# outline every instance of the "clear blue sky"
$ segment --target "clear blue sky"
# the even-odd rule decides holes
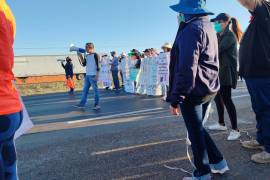
[[[71,42],[83,48],[85,42],[91,41],[95,43],[97,52],[108,52],[112,50],[117,50],[118,52],[127,51],[131,49],[136,48],[141,50],[150,47],[159,48],[165,42],[173,42],[177,29],[176,13],[169,9],[169,5],[177,4],[179,0],[75,0],[7,0],[15,15],[17,22],[17,35],[15,45],[15,55],[53,54],[64,54],[68,53],[68,48]],[[239,19],[244,29],[247,27],[249,19],[249,13],[239,5],[236,0],[207,0],[207,5],[208,9],[216,13],[226,12]]]

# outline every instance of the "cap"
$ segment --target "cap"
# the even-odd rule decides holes
[[[145,49],[143,52],[146,53],[151,51],[149,49]]]
[[[219,21],[223,21],[226,22],[231,20],[231,18],[228,14],[224,13],[219,14],[216,18],[210,20],[212,21],[211,22]]]

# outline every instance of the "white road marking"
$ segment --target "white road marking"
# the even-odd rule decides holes
[[[85,122],[90,121],[98,120],[107,119],[121,117],[131,115],[137,115],[135,114],[150,112],[159,110],[163,110],[165,108],[155,108],[151,109],[147,109],[143,110],[135,111],[124,113],[120,113],[112,115],[98,117],[96,118],[84,119],[82,120],[68,121],[67,124],[72,124]]]
[[[149,143],[137,145],[130,146],[119,148],[107,150],[95,152],[91,153],[92,156],[104,155],[106,154],[117,153],[125,151],[135,150],[136,149],[149,147],[154,146],[160,145],[173,143],[177,142],[186,141],[186,137],[182,138],[176,139],[171,140],[161,141]],[[211,136],[218,136],[223,135],[229,133],[227,131],[223,132],[211,133]],[[255,128],[251,127],[253,128],[248,128],[241,130],[244,131],[249,131],[257,129]]]
[[[245,94],[243,95],[233,96],[233,99],[237,99],[245,97],[250,97],[250,95],[249,94]]]
[[[83,123],[69,124],[65,123],[67,122],[62,122],[43,124],[37,125],[26,134],[31,134],[38,133],[56,131],[70,129],[82,128],[87,127],[91,127],[95,126],[95,127],[103,125],[109,125],[125,123],[136,122],[143,121],[145,120],[150,121],[154,120],[157,121],[158,119],[167,120],[171,118],[175,118],[176,117],[171,115],[156,117],[151,117],[151,118],[148,116],[144,117],[145,113],[142,113],[138,116],[133,117],[129,117],[122,119],[123,118],[113,119],[107,119],[95,121],[88,121]],[[155,111],[158,113],[160,113],[159,111]],[[161,112],[165,112],[163,111],[165,110],[161,111]]]
[[[245,93],[249,91],[246,89],[237,89],[232,91],[234,93]]]
[[[103,116],[95,118],[84,119],[82,120],[68,121],[67,124],[72,124],[85,122],[90,121],[106,119],[115,118],[125,116],[133,115],[141,113],[149,112],[158,110],[162,110],[165,108],[156,108],[152,109],[149,109],[136,111],[124,113],[120,113],[106,116]],[[234,96],[233,99],[239,99],[245,97],[249,97],[249,94],[243,94],[245,95]]]
[[[59,99],[56,99],[52,101],[51,100],[47,100],[45,101],[50,101],[52,102],[44,102],[33,104],[28,104],[26,103],[27,105],[31,107],[34,106],[46,105],[57,104],[71,103],[75,103],[81,101],[78,99],[73,99],[69,100],[59,101]],[[122,96],[108,97],[101,97],[103,101],[116,99],[123,98],[129,98],[132,96],[124,96],[126,95]],[[93,98],[89,98],[88,101],[92,101],[94,100]]]
[[[114,124],[114,120],[115,121],[117,121],[115,123],[128,122],[135,121],[133,120],[128,120],[129,116],[134,116],[146,115],[151,112],[156,113],[167,113],[170,111],[166,108],[159,107],[159,108],[148,109],[129,112],[124,113],[126,112],[117,111],[111,112],[107,116],[105,112],[102,116],[89,118],[87,119],[68,121],[69,122],[51,123],[39,125],[43,127],[42,131],[45,131],[46,129],[50,129],[50,125],[55,126],[57,125],[57,128],[54,128],[54,130],[69,129],[75,127],[84,127],[88,126],[88,125],[84,123],[89,123],[101,120],[104,120],[104,122],[102,121],[96,124],[90,124],[93,125],[101,125]],[[249,94],[241,94],[243,95],[233,96],[233,100],[234,99],[238,100],[242,98],[249,97]],[[153,118],[152,119],[173,118],[175,116],[167,115],[166,116],[162,116]],[[124,119],[118,121],[117,118],[127,118],[127,120],[122,120]],[[151,120],[148,116],[147,120]],[[251,122],[244,122],[248,124]],[[112,121],[108,121],[106,120],[111,120]],[[49,126],[48,127],[48,128],[45,127]],[[63,128],[60,127],[64,126],[63,127]],[[37,132],[39,131],[34,131]]]
[[[183,138],[179,139],[176,139],[164,141],[160,141],[151,143],[144,144],[131,146],[120,148],[119,148],[108,150],[96,152],[91,153],[92,156],[99,155],[109,154],[112,153],[125,151],[135,149],[147,147],[152,146],[161,145],[165,144],[172,143],[180,141],[183,141],[187,138]]]

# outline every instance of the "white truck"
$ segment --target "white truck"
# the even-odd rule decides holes
[[[66,58],[68,56],[72,59],[72,62],[74,66],[74,74],[77,80],[80,80],[84,77],[85,73],[85,67],[82,66],[79,62],[77,55],[43,55],[45,56],[16,56],[14,60],[14,67],[13,71],[15,75],[16,78],[21,79],[26,79],[30,77],[54,76],[65,75],[65,71],[61,65],[61,61],[64,61]]]

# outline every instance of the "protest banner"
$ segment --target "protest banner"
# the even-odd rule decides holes
[[[102,57],[101,61],[101,65],[99,77],[99,82],[101,82],[104,88],[105,87],[110,87],[112,84],[111,78],[111,74],[109,62],[109,58],[107,57]]]
[[[169,71],[170,57],[170,53],[162,53],[159,55],[158,68],[158,76],[159,84],[162,85],[169,85]]]
[[[127,72],[123,73],[124,77],[124,81],[127,86],[125,87],[125,91],[131,93],[136,93],[132,90],[135,90],[137,94],[153,96],[159,96],[164,95],[166,91],[169,84],[169,69],[170,57],[170,53],[162,53],[158,56],[152,57],[143,58],[141,62],[141,66],[139,70],[134,68],[134,60],[129,59],[131,58],[126,59],[124,64],[126,71]],[[134,87],[134,81],[138,82],[136,87]]]

